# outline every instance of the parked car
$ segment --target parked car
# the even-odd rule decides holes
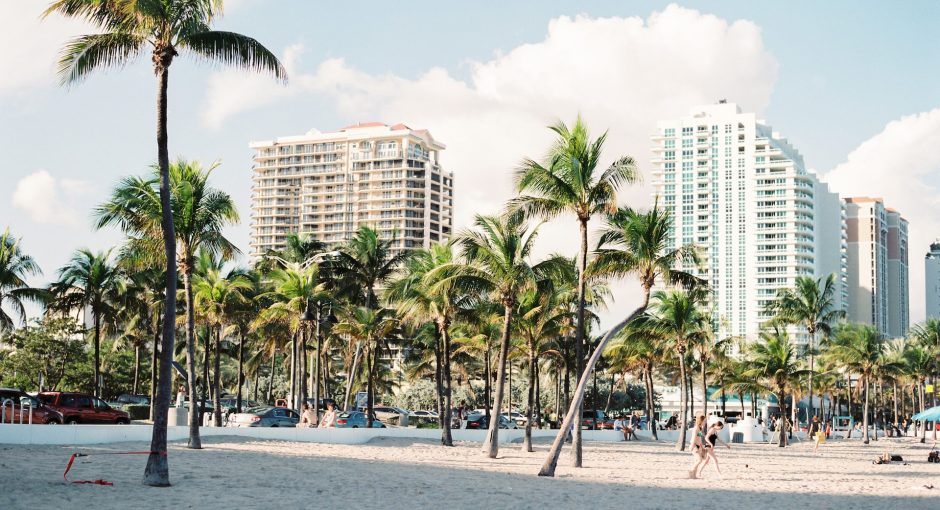
[[[62,414],[33,397],[18,389],[6,388],[0,388],[0,404],[10,401],[1,409],[3,423],[30,423],[29,415],[32,410],[32,424],[64,424],[64,418]]]
[[[63,416],[65,424],[77,424],[81,423],[88,424],[130,424],[129,413],[122,410],[114,409],[101,399],[87,394],[67,392],[43,392],[38,395],[38,399],[43,403],[60,412]]]
[[[241,428],[256,427],[270,427],[274,428],[283,427],[296,427],[300,420],[300,416],[295,410],[278,407],[263,406],[248,409],[240,413],[233,414],[229,417],[228,426]]]
[[[607,422],[608,418],[606,414],[603,410],[594,410],[596,411],[585,410],[582,415],[581,425],[582,429],[591,430],[595,430],[595,418],[596,416],[597,429],[601,429],[603,423]],[[612,420],[610,423],[610,428],[612,428]]]
[[[144,395],[122,394],[112,402],[108,403],[114,407],[118,407],[124,405],[150,405],[150,398],[148,395]]]
[[[389,406],[378,406],[373,408],[373,411],[376,417],[390,424],[393,424],[401,426],[408,426],[410,412],[400,408]]]
[[[488,422],[485,414],[475,412],[468,415],[467,420],[466,429],[488,429]],[[519,428],[517,424],[506,417],[506,415],[501,415],[499,418],[499,429],[515,429]]]
[[[336,428],[366,428],[367,421],[365,413],[360,411],[352,411],[348,412],[344,412],[338,415],[336,421]],[[372,428],[386,428],[385,424],[373,416]]]
[[[236,397],[227,396],[220,399],[220,406],[224,413],[234,413],[236,409],[237,399]],[[242,411],[253,408],[260,407],[260,404],[249,399],[243,398],[242,401]]]
[[[519,428],[524,428],[526,424],[527,420],[526,416],[518,411],[513,411],[507,414],[508,413],[502,413],[502,414],[516,423]]]

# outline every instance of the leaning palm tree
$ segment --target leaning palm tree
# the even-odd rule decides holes
[[[659,208],[658,203],[649,211],[644,214],[628,208],[622,208],[608,217],[602,230],[595,256],[587,270],[590,278],[618,278],[632,276],[639,278],[643,296],[640,306],[612,328],[601,338],[582,373],[560,430],[553,443],[548,457],[539,472],[539,476],[553,476],[567,431],[580,416],[579,412],[590,374],[610,339],[615,336],[632,321],[646,311],[654,284],[658,282],[669,285],[679,285],[688,288],[704,285],[704,281],[680,268],[686,265],[691,266],[698,264],[699,258],[694,246],[675,247],[670,244],[670,233],[672,229],[672,219],[668,212]]]
[[[70,261],[59,270],[58,280],[49,288],[54,300],[49,304],[52,309],[83,312],[86,308],[90,313],[93,323],[94,363],[94,382],[95,396],[101,397],[100,350],[102,329],[113,319],[116,311],[115,299],[118,293],[122,272],[111,260],[110,250],[104,252],[94,253],[86,249],[81,249],[74,253]]]
[[[781,416],[785,416],[787,390],[794,388],[800,378],[806,374],[806,370],[800,369],[794,347],[785,331],[777,328],[772,331],[761,332],[760,341],[752,345],[750,367],[744,372],[744,376],[750,378],[766,391],[776,394],[781,412]],[[784,448],[787,444],[787,435],[781,427],[778,446]]]
[[[437,286],[449,285],[452,281],[470,291],[486,292],[494,302],[501,304],[503,315],[495,392],[492,404],[492,409],[484,451],[491,458],[496,458],[498,451],[498,427],[505,389],[506,369],[509,353],[513,311],[521,291],[549,282],[552,275],[565,270],[569,265],[563,257],[553,257],[534,265],[529,262],[537,234],[537,228],[529,228],[520,213],[501,216],[476,216],[473,228],[462,233],[457,239],[467,263],[456,262],[438,267],[429,277],[437,281]]]
[[[202,250],[209,254],[229,258],[239,251],[222,233],[223,226],[236,223],[239,217],[233,201],[228,194],[209,186],[209,179],[217,164],[204,168],[197,162],[189,162],[181,159],[170,165],[170,209],[175,227],[174,233],[178,247],[173,250],[178,271],[182,274],[186,305],[186,355],[190,404],[190,410],[196,409],[195,332],[195,310],[193,306],[192,279],[197,251]],[[134,177],[124,178],[113,191],[110,199],[95,209],[98,229],[110,225],[117,225],[128,235],[130,248],[160,260],[159,244],[164,227],[159,174],[150,178]],[[189,415],[189,448],[201,449],[198,415],[193,410]],[[168,347],[166,339],[167,332],[164,326],[164,348],[172,352],[172,340]],[[175,289],[165,297],[168,304],[175,293]],[[161,381],[163,368],[161,359]]]
[[[39,303],[42,299],[42,291],[31,287],[25,282],[29,276],[37,276],[41,274],[41,270],[33,258],[22,251],[20,240],[13,237],[7,228],[0,236],[0,333],[11,330],[15,327],[14,319],[2,309],[5,304],[12,308],[14,316],[22,323],[26,323],[25,303],[30,302]]]
[[[810,357],[809,376],[809,393],[808,416],[814,415],[813,390],[813,381],[815,366],[815,347],[817,331],[827,335],[831,333],[831,325],[845,316],[845,312],[837,307],[835,300],[835,275],[831,274],[824,278],[814,279],[807,276],[801,276],[797,278],[793,289],[781,289],[769,308],[776,313],[776,319],[784,323],[803,325],[809,337],[808,352]]]
[[[621,156],[602,172],[599,167],[602,150],[607,137],[607,132],[592,141],[587,128],[579,115],[573,126],[569,127],[561,121],[550,127],[557,137],[543,163],[528,158],[523,161],[515,176],[516,186],[521,195],[510,202],[510,210],[521,210],[527,214],[550,219],[562,214],[572,214],[579,220],[580,248],[577,267],[579,272],[575,343],[576,371],[583,372],[585,332],[585,294],[588,251],[588,223],[593,216],[613,213],[617,206],[616,192],[623,184],[635,182],[639,175],[634,159],[629,156]],[[575,467],[582,467],[582,445],[580,428],[575,428],[573,440]]]
[[[89,22],[99,29],[99,33],[76,37],[65,46],[60,56],[58,72],[64,84],[77,83],[96,70],[111,67],[121,67],[142,53],[149,50],[158,85],[156,139],[157,143],[162,235],[154,239],[163,239],[167,272],[163,340],[157,410],[150,454],[144,476],[144,483],[153,486],[170,486],[166,454],[166,424],[171,390],[171,367],[174,338],[176,275],[173,263],[176,259],[175,226],[171,212],[169,158],[167,124],[169,67],[181,50],[206,61],[219,62],[252,71],[272,73],[276,78],[287,81],[286,71],[276,57],[255,39],[237,33],[211,30],[211,25],[222,13],[222,0],[54,0],[46,10],[44,16],[55,13]]]

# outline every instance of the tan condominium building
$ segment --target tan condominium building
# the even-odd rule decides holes
[[[376,121],[349,126],[326,134],[312,129],[308,134],[250,143],[255,152],[253,173],[250,251],[253,259],[269,251],[284,248],[287,235],[292,232],[306,234],[328,244],[339,244],[351,238],[360,225],[367,225],[377,230],[383,238],[392,239],[395,250],[422,248],[451,237],[453,217],[453,174],[441,168],[438,157],[445,145],[435,140],[427,130],[410,128],[402,123],[390,126]]]

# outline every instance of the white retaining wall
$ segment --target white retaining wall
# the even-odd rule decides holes
[[[1,424],[0,429],[0,444],[33,444],[68,445],[101,444],[133,441],[144,442],[151,440],[151,425],[21,425]],[[364,444],[376,437],[426,439],[437,440],[442,436],[439,429],[396,428],[374,429],[355,429],[339,428],[321,429],[299,428],[251,428],[203,427],[199,431],[202,437],[236,436],[270,440],[346,444]],[[614,442],[622,440],[622,434],[617,431],[583,431],[583,440],[592,441]],[[483,443],[487,430],[452,430],[454,441],[473,441]],[[500,443],[519,442],[524,436],[524,430],[499,430]],[[188,436],[188,427],[170,425],[166,434],[169,441],[185,440]],[[532,433],[533,438],[554,438],[558,430],[534,429]]]

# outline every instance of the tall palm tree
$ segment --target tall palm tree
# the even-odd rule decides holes
[[[367,398],[366,428],[371,428],[373,421],[373,411],[375,395],[375,379],[381,347],[398,327],[399,322],[394,316],[394,310],[383,308],[377,310],[365,307],[356,307],[348,312],[347,316],[333,328],[335,332],[348,336],[363,347],[357,350],[365,357],[367,364],[366,370]],[[351,380],[355,374],[350,374]]]
[[[550,219],[562,214],[573,214],[578,220],[580,237],[577,315],[575,338],[576,371],[583,372],[585,331],[585,293],[588,250],[588,223],[593,216],[613,213],[617,206],[616,192],[623,184],[635,182],[639,175],[634,159],[629,156],[621,156],[603,171],[598,167],[607,136],[606,132],[593,140],[579,115],[573,126],[569,127],[561,121],[549,127],[557,136],[543,164],[528,158],[523,161],[515,176],[516,186],[521,195],[510,202],[510,210],[521,210],[527,214]],[[575,427],[573,441],[575,467],[582,467],[582,452],[581,429]]]
[[[562,427],[552,445],[548,457],[539,472],[539,476],[553,476],[567,431],[580,416],[579,411],[590,374],[609,341],[631,322],[646,311],[654,284],[658,281],[668,285],[680,285],[687,288],[704,285],[703,281],[681,268],[686,265],[697,265],[699,260],[697,252],[693,246],[672,247],[669,241],[673,220],[668,212],[659,208],[657,202],[649,212],[641,213],[629,208],[621,208],[608,217],[602,230],[595,255],[586,272],[592,278],[617,278],[632,276],[639,278],[643,296],[640,306],[612,328],[601,338],[581,375],[574,396],[564,419]]]
[[[759,341],[751,346],[751,367],[745,371],[745,375],[754,379],[755,383],[759,385],[768,392],[775,393],[779,402],[782,417],[786,416],[786,393],[798,383],[798,379],[806,374],[806,370],[800,369],[794,347],[785,330],[776,328],[772,331],[766,331],[761,333]],[[778,446],[784,448],[787,444],[787,435],[781,428]]]
[[[212,388],[214,416],[216,426],[221,428],[222,424],[220,396],[221,392],[220,364],[221,360],[221,340],[226,324],[232,321],[233,312],[237,306],[248,303],[248,299],[242,293],[251,289],[252,285],[249,279],[238,269],[234,269],[223,275],[219,269],[213,267],[203,274],[196,277],[193,286],[194,299],[193,304],[208,321],[210,329],[210,337],[214,332],[214,376],[211,384]]]
[[[654,326],[653,319],[649,315],[644,315],[631,323],[609,344],[604,354],[614,366],[618,365],[630,369],[635,369],[641,373],[646,390],[646,413],[653,440],[658,440],[655,416],[655,396],[653,375],[657,365],[665,360],[667,354],[666,345],[666,336]]]
[[[805,329],[809,338],[808,353],[810,357],[809,376],[809,393],[808,416],[814,415],[813,389],[813,381],[815,366],[815,347],[817,331],[827,335],[831,333],[831,326],[846,315],[844,310],[836,308],[835,295],[835,274],[830,274],[824,278],[814,279],[808,276],[801,276],[797,278],[793,289],[781,289],[776,298],[770,305],[770,309],[776,313],[776,318],[784,323],[802,325]]]
[[[8,228],[0,236],[0,333],[11,330],[15,327],[14,319],[3,310],[3,305],[11,306],[14,316],[22,323],[26,324],[25,302],[41,303],[43,297],[42,290],[30,287],[25,280],[30,276],[37,276],[41,274],[41,270],[32,257],[22,251],[20,240],[13,237]]]
[[[153,486],[170,486],[166,454],[166,419],[171,393],[171,367],[174,338],[176,275],[176,237],[174,219],[171,213],[169,156],[167,124],[169,69],[180,49],[202,60],[222,63],[255,72],[267,72],[286,82],[287,72],[276,57],[255,39],[237,33],[212,30],[211,25],[222,12],[222,0],[156,0],[152,1],[118,0],[54,0],[46,10],[44,17],[54,13],[87,21],[99,29],[99,33],[76,37],[62,49],[58,72],[64,84],[77,83],[96,70],[111,67],[121,67],[143,52],[150,51],[158,88],[156,136],[162,235],[165,257],[167,270],[163,341],[156,419],[154,424],[151,451],[144,476],[144,483]],[[199,446],[197,429],[196,443],[192,446]]]
[[[459,262],[443,265],[434,270],[429,277],[437,281],[437,286],[448,285],[452,280],[465,289],[487,293],[491,299],[501,305],[503,314],[495,392],[484,453],[491,458],[496,458],[498,451],[498,426],[505,389],[506,369],[509,353],[513,311],[520,293],[528,288],[549,282],[552,275],[564,271],[568,264],[562,257],[553,257],[534,265],[529,262],[538,228],[529,229],[521,213],[501,216],[476,216],[473,229],[464,231],[458,238],[466,263]]]
[[[83,312],[87,309],[91,315],[93,324],[94,360],[94,382],[95,396],[102,397],[100,366],[100,347],[102,330],[114,317],[118,287],[122,274],[120,268],[111,261],[111,250],[95,253],[85,249],[81,249],[74,253],[68,264],[59,269],[57,281],[52,285],[50,290],[54,298],[51,308],[56,309]]]
[[[884,369],[885,339],[874,326],[868,325],[848,323],[843,325],[838,329],[835,340],[829,348],[827,354],[842,364],[850,371],[860,376],[859,385],[864,394],[863,421],[863,444],[869,444],[869,421],[870,389],[872,380],[879,370]]]
[[[441,362],[442,399],[444,403],[443,415],[442,442],[445,446],[453,446],[450,430],[452,402],[452,389],[451,362],[452,354],[451,327],[460,309],[470,306],[471,295],[454,280],[440,281],[442,274],[435,269],[455,262],[454,243],[433,244],[429,249],[416,251],[404,267],[399,278],[392,282],[387,292],[388,300],[397,303],[399,312],[406,321],[418,324],[427,321],[434,322],[439,341]]]
[[[411,254],[407,252],[395,252],[392,240],[382,239],[377,231],[363,224],[356,233],[336,255],[330,266],[333,273],[338,294],[348,298],[354,305],[363,305],[367,308],[375,308],[378,304],[375,287],[386,284]],[[344,408],[348,408],[351,394],[352,376],[347,381],[344,403]],[[349,373],[354,375],[358,370],[360,352],[356,350]]]
[[[217,164],[204,168],[201,164],[180,159],[170,166],[170,209],[175,227],[174,233],[178,247],[174,247],[174,283],[176,269],[182,274],[186,305],[186,327],[187,333],[186,352],[190,406],[188,448],[201,449],[196,401],[195,340],[195,316],[192,292],[192,279],[196,251],[203,250],[210,254],[229,258],[239,251],[222,233],[223,226],[236,223],[240,217],[229,194],[209,186],[209,179]],[[159,241],[164,227],[162,198],[160,196],[161,176],[155,175],[149,178],[125,177],[112,192],[111,198],[95,210],[98,229],[112,224],[118,226],[129,236],[130,247],[159,259]],[[166,312],[176,309],[175,290],[166,296]],[[164,350],[169,347],[167,357],[173,352],[173,338],[167,343],[167,330],[164,324]],[[170,359],[161,359],[161,387],[164,383],[162,371],[164,362],[170,364]],[[162,426],[160,422],[155,422],[156,427]],[[157,419],[163,419],[158,412]]]

